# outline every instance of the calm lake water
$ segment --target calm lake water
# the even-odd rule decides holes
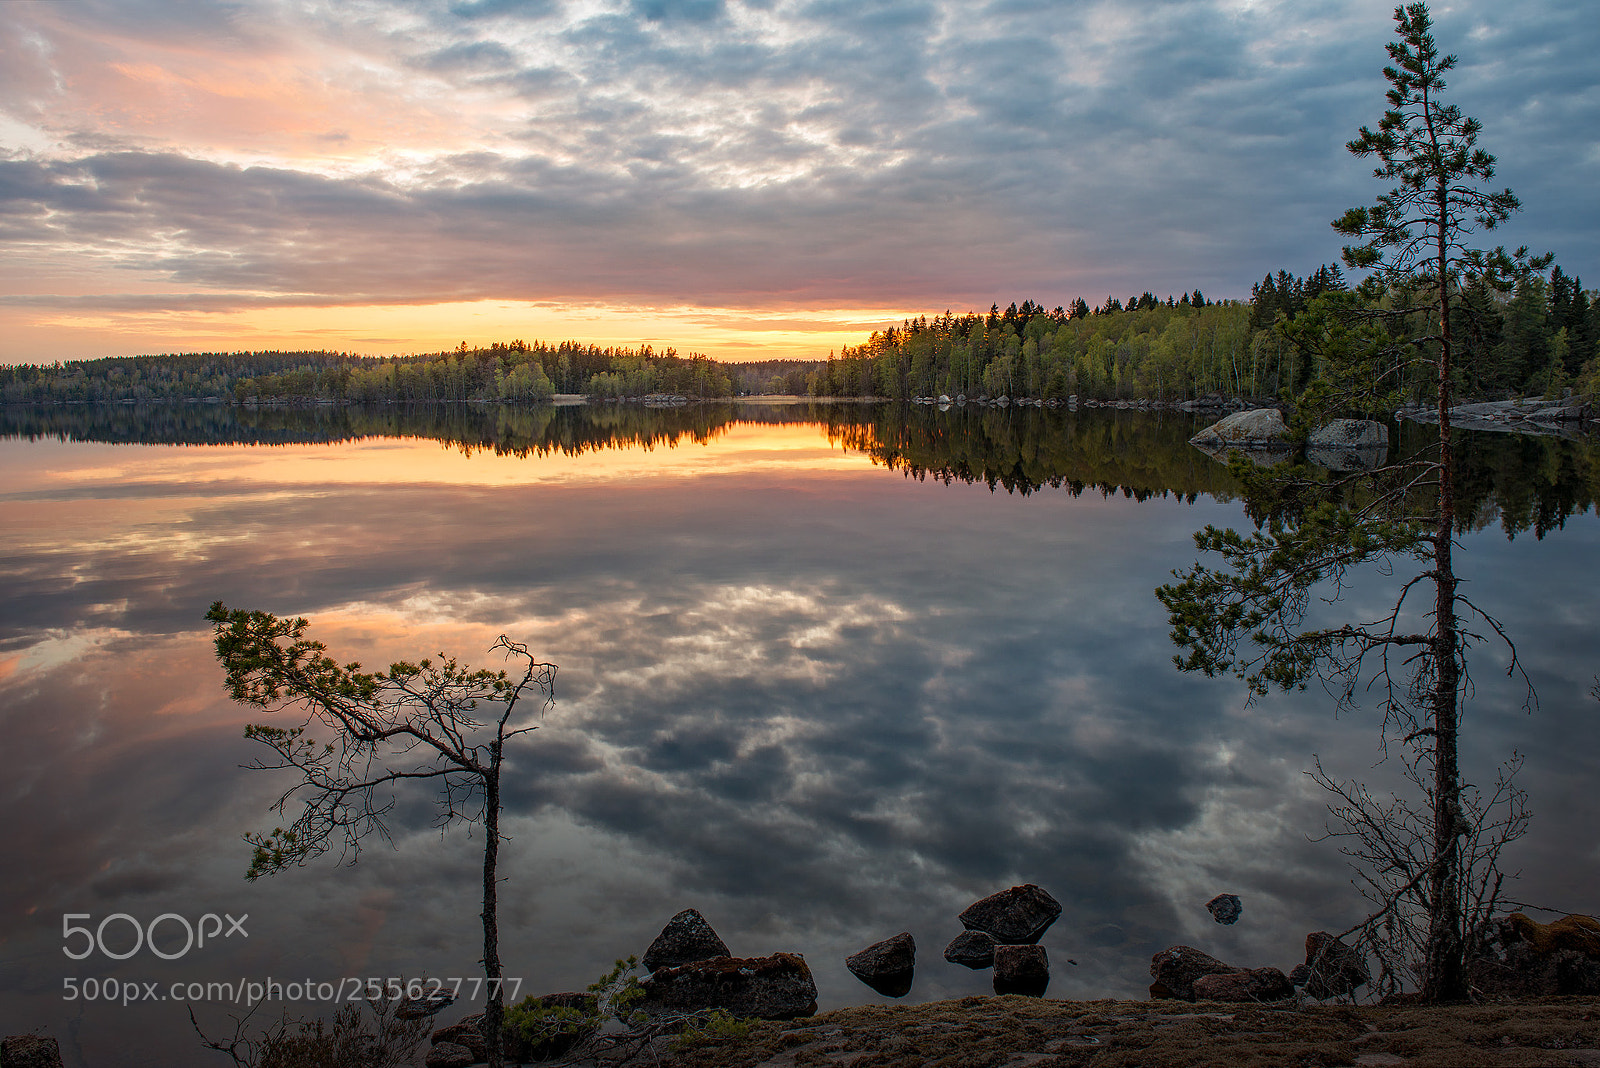
[[[6,801],[0,910],[0,1034],[46,1028],[78,1065],[225,1064],[196,1044],[183,1002],[66,1001],[66,981],[95,977],[143,983],[472,975],[478,968],[479,836],[433,829],[429,795],[405,795],[395,812],[394,843],[247,884],[244,833],[274,826],[268,807],[287,781],[239,767],[260,755],[240,734],[254,715],[226,700],[203,615],[212,601],[305,617],[337,658],[377,665],[445,650],[484,667],[501,632],[560,665],[556,705],[512,757],[502,858],[502,955],[523,993],[582,988],[689,905],[701,910],[737,955],[804,952],[826,1008],[882,1000],[845,971],[846,954],[906,929],[920,950],[913,1002],[988,990],[989,977],[942,961],[965,904],[1020,881],[1042,884],[1066,909],[1048,935],[1053,997],[1144,996],[1151,953],[1184,942],[1239,964],[1292,966],[1307,931],[1345,928],[1366,913],[1333,842],[1317,841],[1325,800],[1303,774],[1317,755],[1332,773],[1388,785],[1374,714],[1335,716],[1318,691],[1246,705],[1239,683],[1179,675],[1154,587],[1194,560],[1192,530],[1247,523],[1226,469],[1186,446],[1192,419],[1119,412],[750,408],[258,412],[205,408],[0,413],[0,782]],[[1475,514],[1458,559],[1471,596],[1506,622],[1539,693],[1530,715],[1497,647],[1479,649],[1463,744],[1468,774],[1483,782],[1511,749],[1522,751],[1535,824],[1510,858],[1517,900],[1593,913],[1600,879],[1600,707],[1587,693],[1600,666],[1598,450],[1561,441],[1475,436],[1462,491]],[[123,960],[64,957],[63,914],[114,915],[246,915],[246,931],[167,961],[144,949]],[[1341,612],[1375,616],[1389,584],[1359,583]],[[1202,906],[1223,890],[1244,899],[1238,925],[1216,926]],[[194,1013],[215,1031],[240,1007],[200,1002]],[[113,953],[134,942],[120,919],[104,931]],[[160,945],[175,954],[182,930],[169,920]]]

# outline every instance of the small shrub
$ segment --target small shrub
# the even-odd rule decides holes
[[[695,1014],[686,1019],[683,1030],[673,1044],[673,1051],[679,1051],[707,1041],[744,1039],[748,1037],[752,1026],[752,1020],[737,1017],[723,1009],[719,1008]]]

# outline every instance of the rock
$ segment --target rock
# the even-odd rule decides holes
[[[1312,463],[1334,472],[1370,471],[1382,466],[1388,456],[1387,446],[1377,446],[1361,449],[1350,449],[1309,446],[1306,451],[1307,459]]]
[[[1150,973],[1155,982],[1150,987],[1151,998],[1173,998],[1188,1001],[1195,1001],[1194,982],[1203,975],[1236,973],[1244,970],[1225,963],[1201,951],[1188,946],[1178,945],[1159,952],[1152,957]]]
[[[730,956],[729,949],[697,910],[690,908],[679,912],[670,920],[643,955],[642,962],[645,968],[652,972],[662,967],[670,967],[713,958]]]
[[[1542,408],[1529,413],[1528,418],[1539,421],[1551,422],[1580,421],[1589,417],[1589,410],[1587,406],[1582,404],[1567,404],[1558,406]]]
[[[1194,447],[1216,460],[1225,464],[1229,463],[1232,454],[1238,453],[1244,456],[1255,466],[1269,468],[1293,459],[1294,449],[1287,443],[1263,444],[1248,448],[1239,445],[1221,446],[1195,441]]]
[[[999,944],[1034,944],[1062,913],[1062,906],[1048,893],[1034,884],[1025,884],[1002,891],[973,903],[957,917],[965,928],[987,932]]]
[[[442,1042],[432,1046],[424,1059],[425,1068],[464,1068],[484,1060],[485,1056],[477,1056],[468,1047],[452,1042]]]
[[[487,1059],[487,1044],[482,1029],[484,1014],[480,1012],[464,1018],[455,1024],[435,1030],[430,1038],[435,1050],[441,1046],[452,1046],[464,1048],[474,1057],[473,1061],[463,1062],[468,1064]]]
[[[938,398],[938,404],[951,404],[951,398],[946,394],[941,394]]]
[[[1481,948],[1468,960],[1468,982],[1488,996],[1501,997],[1600,996],[1600,922],[1591,916],[1569,915],[1550,924],[1539,924],[1520,912],[1490,924]]]
[[[454,994],[441,990],[435,992],[404,1000],[399,1003],[395,1011],[395,1018],[403,1020],[421,1019],[436,1014],[454,1003],[456,999]]]
[[[1274,966],[1232,972],[1207,974],[1194,979],[1193,991],[1197,1000],[1236,1002],[1267,1002],[1284,1000],[1294,995],[1294,985],[1285,974]]]
[[[1308,996],[1319,1000],[1351,993],[1358,987],[1367,983],[1371,978],[1361,951],[1340,941],[1327,932],[1315,932],[1307,935],[1305,944],[1307,976],[1304,986]]]
[[[674,1011],[693,1011],[706,1008],[722,1008],[737,1016],[752,1016],[770,1019],[789,1019],[816,1013],[816,985],[802,955],[788,953],[778,953],[762,958],[721,957],[660,969],[641,982],[647,996],[641,1007],[647,1012]]]
[[[1211,914],[1215,922],[1219,924],[1230,925],[1234,924],[1242,913],[1242,905],[1239,898],[1233,894],[1224,893],[1218,895],[1206,903],[1206,908]]]
[[[1191,444],[1202,447],[1252,449],[1281,444],[1288,434],[1288,430],[1279,411],[1275,407],[1237,412],[1202,430],[1189,440]]]
[[[1017,994],[1033,997],[1042,997],[1049,984],[1049,965],[1046,950],[1037,944],[999,945],[994,950],[993,988],[996,994]]]
[[[1600,921],[1591,916],[1576,914],[1566,916],[1549,924],[1540,924],[1521,913],[1514,913],[1502,922],[1502,930],[1516,941],[1527,942],[1537,953],[1544,954],[1560,950],[1572,950],[1600,959]]]
[[[976,970],[989,967],[993,964],[995,948],[994,939],[986,932],[969,930],[961,932],[946,948],[943,955],[946,960]]]
[[[915,942],[910,932],[904,932],[874,944],[845,959],[848,970],[864,983],[882,995],[899,998],[908,993],[913,985],[915,962]]]
[[[1380,446],[1386,447],[1389,443],[1388,429],[1384,424],[1373,420],[1336,419],[1312,432],[1307,439],[1307,445],[1330,448],[1365,449]]]
[[[1451,409],[1451,424],[1463,429],[1486,430],[1527,434],[1559,434],[1566,437],[1574,432],[1562,425],[1592,418],[1593,412],[1579,399],[1548,400],[1538,398],[1461,404]],[[1437,411],[1431,407],[1405,411],[1406,418],[1424,422],[1437,422]]]
[[[57,1040],[53,1037],[33,1034],[6,1036],[0,1043],[0,1068],[62,1068],[63,1063]]]
[[[1372,420],[1337,419],[1311,433],[1307,440],[1307,458],[1311,462],[1337,472],[1371,470],[1382,465],[1387,458],[1389,438],[1387,427],[1382,423]]]
[[[1310,976],[1310,969],[1306,964],[1302,963],[1294,966],[1288,974],[1289,981],[1297,988],[1305,986]]]

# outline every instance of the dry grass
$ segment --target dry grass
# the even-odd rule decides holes
[[[1276,1007],[1210,1003],[1101,1001],[1067,1002],[1009,996],[965,998],[916,1006],[869,1006],[837,1010],[804,1020],[759,1023],[745,1039],[705,1041],[670,1057],[672,1068],[1028,1068],[1333,1068],[1339,1066],[1434,1068],[1546,1068],[1569,1065],[1600,1068],[1600,998],[1573,998],[1474,1006],[1348,1006]]]

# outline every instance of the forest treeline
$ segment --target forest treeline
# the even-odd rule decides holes
[[[1318,353],[1293,326],[1309,310],[1336,298],[1346,305],[1384,305],[1385,295],[1350,292],[1338,267],[1324,265],[1302,278],[1281,270],[1253,286],[1250,301],[1210,301],[1198,290],[1162,300],[1148,292],[1124,301],[1111,297],[1092,309],[1082,298],[1050,311],[1030,300],[982,313],[926,315],[880,332],[823,360],[778,360],[726,363],[673,350],[516,341],[421,355],[373,358],[329,351],[173,354],[0,367],[0,400],[7,403],[110,402],[213,399],[241,403],[537,402],[560,392],[609,399],[668,394],[704,401],[744,394],[796,394],[820,397],[873,396],[899,400],[936,396],[1183,400],[1213,393],[1259,399],[1295,396],[1318,374]],[[1460,304],[1458,394],[1477,398],[1595,392],[1600,383],[1600,297],[1556,266],[1548,276],[1530,275],[1510,294],[1468,290]],[[1404,386],[1422,392],[1426,370],[1418,366]]]
[[[398,403],[463,401],[520,402],[544,400],[559,392],[607,397],[670,393],[699,398],[726,397],[735,390],[729,367],[699,354],[681,358],[674,349],[603,347],[570,341],[554,345],[516,341],[475,348],[464,343],[450,352],[377,358],[328,351],[171,354],[65,362],[49,366],[12,365],[0,367],[0,398],[9,403],[96,402],[214,399],[237,402],[335,401],[357,403]]]
[[[1286,398],[1298,395],[1320,372],[1318,349],[1291,326],[1310,309],[1336,299],[1346,311],[1389,306],[1390,295],[1350,291],[1338,266],[1323,265],[1303,278],[1282,270],[1252,287],[1252,300],[1211,302],[1200,293],[1162,300],[1147,292],[1125,303],[1112,298],[1093,310],[1080,300],[1070,309],[1047,310],[1030,302],[979,315],[923,317],[879,333],[829,360],[812,392],[821,395],[873,394],[896,399],[937,396],[1115,399],[1185,400],[1211,393],[1254,398]],[[1560,394],[1568,387],[1592,395],[1600,381],[1600,298],[1556,266],[1548,276],[1530,275],[1510,294],[1468,290],[1457,326],[1459,396],[1484,397]],[[1418,365],[1410,370],[1400,392],[1420,395],[1431,371]]]

